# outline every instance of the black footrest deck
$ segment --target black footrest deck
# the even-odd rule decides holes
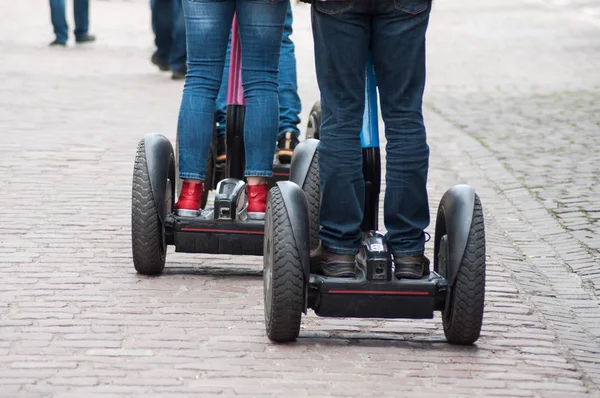
[[[363,274],[358,279],[350,278],[334,278],[317,275],[311,275],[309,289],[309,305],[318,316],[339,317],[374,318],[399,318],[422,319],[432,318],[435,310],[441,310],[444,304],[447,290],[447,281],[433,271],[430,276],[416,280],[406,279],[378,282],[369,282]]]
[[[181,217],[174,214],[168,216],[167,225],[167,242],[175,246],[175,252],[243,255],[250,255],[263,256],[264,220],[213,220],[212,215],[212,210],[204,211],[200,217]]]

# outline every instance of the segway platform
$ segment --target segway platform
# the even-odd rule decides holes
[[[236,179],[226,179],[219,182],[216,195],[214,208],[203,210],[195,217],[181,216],[176,213],[169,214],[166,223],[168,234],[167,243],[174,245],[177,252],[221,254],[252,255],[262,255],[264,230],[264,220],[256,220],[249,217],[246,208],[247,201],[244,182]]]
[[[328,277],[315,274],[310,274],[308,289],[308,307],[313,309],[318,316],[338,317],[411,318],[415,319],[432,318],[434,311],[442,309],[447,290],[447,280],[435,272],[420,279],[396,279],[393,274],[393,262],[384,235],[374,232],[365,233],[361,250],[357,257],[356,268],[357,276],[353,278]]]
[[[311,275],[309,283],[308,294],[309,306],[318,316],[337,317],[378,318],[399,318],[420,319],[433,318],[434,311],[443,309],[443,304],[447,289],[447,281],[433,271],[429,276],[415,280],[406,279],[389,281],[384,283],[373,283],[366,280],[364,273],[356,279],[326,277],[318,275]]]
[[[200,217],[185,217],[179,216],[174,213],[167,216],[166,227],[170,235],[167,243],[175,246],[175,252],[217,254],[248,255],[262,256],[262,251],[264,231],[264,225],[262,221],[248,220],[244,221],[224,222],[213,218],[214,213],[212,209],[202,211]]]

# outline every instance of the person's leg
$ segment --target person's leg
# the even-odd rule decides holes
[[[278,76],[279,60],[285,17],[289,1],[265,0],[255,1],[237,0],[237,12],[242,49],[242,77],[244,92],[246,100],[246,114],[244,128],[244,139],[246,151],[246,177],[272,177],[272,164],[279,121]]]
[[[173,42],[172,36],[173,26],[173,0],[153,0],[152,17],[152,22],[155,32],[155,44],[157,48],[151,59],[152,63],[159,67],[160,70],[165,71],[170,70],[169,59]]]
[[[182,0],[173,0],[172,5],[173,9],[172,14],[173,19],[172,30],[172,45],[170,55],[170,66],[173,73],[172,77],[175,79],[180,79],[185,78],[186,70],[186,41],[185,22],[182,5]]]
[[[151,21],[152,31],[155,36],[156,33],[156,27],[153,16],[152,18],[151,16]],[[150,5],[151,15],[152,17],[152,12],[154,9],[155,4],[155,0],[150,0]]]
[[[294,149],[297,144],[300,133],[298,126],[300,122],[301,102],[298,94],[295,49],[293,41],[291,40],[293,19],[292,8],[290,4],[287,12],[281,50],[279,69],[279,87],[280,117],[278,137],[278,157],[282,163],[289,163]]]
[[[266,208],[266,199],[268,191],[267,178],[272,176],[273,159],[279,122],[278,78],[279,61],[285,18],[290,0],[237,0],[237,13],[242,51],[242,81],[246,102],[246,109],[244,125],[244,140],[246,156],[245,174],[248,179],[248,213],[264,213]]]
[[[184,87],[178,121],[179,159],[179,175],[185,182],[177,205],[177,209],[198,210],[202,189],[197,184],[205,180],[206,168],[206,161],[212,137],[214,123],[215,101],[220,87],[229,31],[235,7],[235,0],[228,0],[216,2],[198,2],[185,0],[183,4],[185,18],[188,56],[188,71]]]
[[[353,267],[353,256],[360,250],[361,236],[360,226],[363,215],[365,188],[362,170],[362,156],[360,136],[365,100],[365,73],[371,29],[369,16],[365,14],[371,3],[350,1],[322,2],[313,3],[312,18],[317,78],[321,95],[322,117],[319,153],[320,182],[322,195],[320,211],[320,227],[319,236],[323,246],[330,253],[349,255]]]
[[[68,37],[68,27],[66,17],[65,0],[49,0],[51,15],[51,20],[56,38],[57,39],[50,44],[52,45],[63,45],[67,43]]]
[[[408,257],[423,257],[425,238],[424,229],[428,226],[430,219],[426,185],[427,181],[429,152],[422,113],[422,100],[425,83],[425,37],[429,18],[430,0],[416,0],[396,3],[390,0],[378,3],[380,13],[373,21],[373,55],[380,96],[382,116],[384,120],[387,143],[386,150],[386,186],[384,210],[384,219],[387,232],[387,240],[396,259]]]
[[[93,41],[88,34],[89,24],[89,0],[74,0],[74,10],[75,28],[74,32],[76,41],[81,42]]]

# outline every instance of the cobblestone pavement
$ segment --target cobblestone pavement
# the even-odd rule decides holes
[[[585,279],[600,295],[600,166],[597,160],[600,154],[600,54],[597,37],[600,19],[579,19],[593,3],[588,1],[544,2],[561,6],[540,8],[537,2],[505,1],[501,13],[490,13],[488,9],[476,6],[477,1],[464,1],[459,5],[452,5],[454,13],[437,13],[432,22],[433,36],[444,40],[443,45],[433,46],[430,55],[431,75],[428,105],[447,120],[479,141],[549,213],[583,250],[568,256],[568,265]],[[468,43],[467,50],[456,56],[454,49],[460,43]],[[470,8],[468,15],[456,12],[462,7]],[[445,36],[436,34],[446,30]]]
[[[46,45],[52,39],[47,9],[33,0],[0,3],[0,140],[0,397],[187,396],[449,396],[563,397],[600,396],[600,320],[598,272],[598,145],[599,26],[581,7],[512,0],[438,2],[432,15],[426,112],[432,155],[429,186],[433,216],[442,193],[453,184],[465,182],[475,186],[484,204],[488,250],[486,309],[482,337],[474,347],[454,347],[445,343],[439,317],[423,321],[330,319],[307,315],[297,344],[271,345],[264,334],[260,258],[169,254],[166,274],[155,279],[137,276],[132,266],[129,230],[131,179],[136,142],[147,132],[162,132],[173,140],[182,85],[149,65],[152,41],[146,0],[92,2],[92,30],[100,40],[89,46],[50,49]],[[317,96],[307,6],[297,4],[295,29],[304,120]]]

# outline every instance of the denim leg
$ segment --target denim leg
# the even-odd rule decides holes
[[[85,37],[88,33],[89,21],[89,0],[74,0],[74,13],[75,27],[74,34],[76,39],[80,39]]]
[[[154,20],[154,18],[150,18],[152,19],[151,21],[152,31],[155,36],[156,34],[156,26]],[[150,7],[151,13],[154,8],[155,2],[155,0],[150,0]]]
[[[223,72],[223,75],[221,85],[217,99],[216,104],[216,112],[215,116],[217,124],[217,134],[222,135],[226,134],[226,112],[227,106],[228,88],[229,68],[230,60],[231,38],[231,32],[230,32],[226,56]]]
[[[281,45],[286,14],[289,4],[289,0],[285,0],[274,3],[270,0],[237,0],[237,12],[242,50],[242,79],[246,103],[246,110],[244,126],[244,138],[246,157],[245,176],[272,177],[272,167],[279,122],[278,71]]]
[[[178,120],[179,158],[179,176],[183,179],[197,179],[204,180],[206,172],[206,161],[212,139],[216,98],[221,84],[224,63],[229,31],[233,17],[235,6],[235,0],[228,0],[216,2],[184,0],[183,5],[185,19],[188,54],[188,71],[186,77]]]
[[[386,188],[384,206],[384,220],[387,231],[387,240],[395,256],[412,256],[424,253],[425,236],[423,231],[429,224],[430,218],[426,186],[427,180],[429,153],[422,113],[422,99],[425,83],[425,38],[429,15],[428,0],[412,1],[411,6],[415,7],[420,4],[424,7],[419,13],[409,13],[395,8],[394,3],[380,4],[381,14],[373,19],[373,55],[380,96],[382,116],[384,120],[387,143],[386,150]]]
[[[320,182],[322,195],[320,211],[320,227],[319,236],[324,246],[333,253],[346,254],[356,254],[359,250],[362,238],[360,227],[362,221],[365,196],[365,188],[362,170],[362,154],[360,136],[365,99],[365,73],[370,35],[370,17],[357,13],[355,9],[366,7],[367,3],[344,2],[317,3],[313,4],[312,17],[317,79],[321,94],[322,117],[319,150]]]
[[[68,27],[66,17],[66,11],[65,0],[50,0],[51,21],[53,25],[54,32],[57,40],[62,43],[66,43],[68,39]]]
[[[152,22],[155,32],[155,44],[157,48],[155,54],[157,57],[165,62],[169,61],[171,50],[173,43],[172,33],[173,29],[173,0],[153,0],[152,17]]]
[[[186,43],[185,20],[182,5],[182,0],[172,0],[172,16],[173,20],[172,27],[172,45],[170,53],[169,63],[172,70],[181,70],[185,68],[186,64]]]
[[[301,102],[298,94],[296,61],[294,44],[290,37],[293,32],[292,28],[293,18],[291,4],[287,12],[281,49],[279,68],[279,92],[280,112],[279,131],[277,139],[281,138],[286,132],[292,132],[298,137],[300,133],[298,126],[301,121],[299,115],[301,112]]]
[[[291,131],[298,136],[300,132],[298,125],[301,121],[299,115],[301,111],[301,102],[297,92],[297,76],[295,52],[294,44],[291,39],[293,18],[291,4],[287,12],[280,55],[279,68],[279,102],[280,110],[278,139],[282,137],[285,132]],[[217,134],[225,134],[228,80],[229,68],[230,44],[229,43],[225,65],[222,84],[217,100],[216,119],[218,123]]]

